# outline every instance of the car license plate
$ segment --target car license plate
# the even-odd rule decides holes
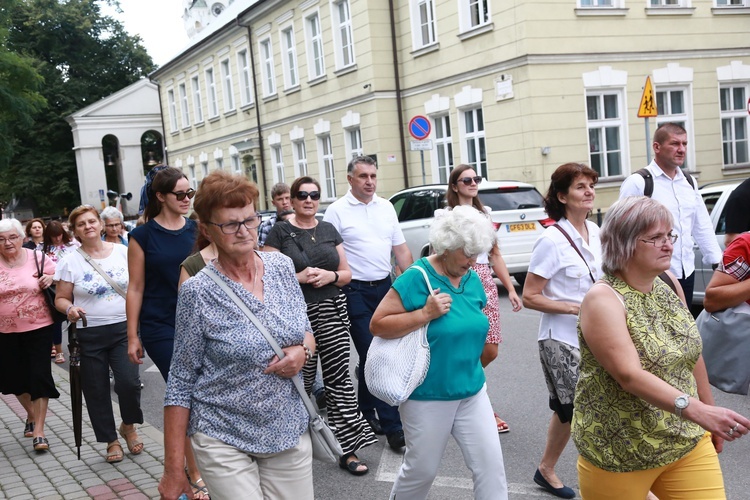
[[[536,231],[536,223],[532,222],[528,223],[523,223],[507,224],[508,232]]]

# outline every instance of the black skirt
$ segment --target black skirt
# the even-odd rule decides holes
[[[53,324],[35,330],[19,333],[0,333],[0,392],[13,395],[30,394],[32,401],[41,398],[59,398],[60,395],[55,386],[51,371],[51,366],[49,354],[53,335]]]

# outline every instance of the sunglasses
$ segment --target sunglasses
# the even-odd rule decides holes
[[[469,186],[473,183],[477,184],[478,186],[482,181],[482,177],[480,176],[477,176],[473,177],[467,177],[461,178],[457,180],[457,183],[460,182],[467,186]]]
[[[191,199],[195,196],[196,192],[194,189],[191,188],[184,192],[169,192],[174,195],[178,201],[182,201],[186,198]]]
[[[302,201],[307,200],[308,196],[314,201],[315,201],[319,200],[321,195],[319,191],[313,191],[309,192],[305,191],[300,191],[296,193],[295,198],[298,200]]]

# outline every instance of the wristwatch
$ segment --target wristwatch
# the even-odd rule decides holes
[[[689,394],[682,394],[675,398],[675,413],[678,417],[682,418],[682,410],[688,407],[689,403]]]
[[[311,360],[313,356],[313,352],[309,346],[304,343],[300,345],[303,347],[305,354],[305,360],[306,362]]]

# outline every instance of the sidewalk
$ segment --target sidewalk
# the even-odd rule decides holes
[[[137,427],[139,436],[144,443],[144,451],[138,455],[131,455],[127,450],[124,440],[120,439],[125,452],[123,461],[115,464],[105,463],[106,443],[96,443],[84,402],[83,415],[81,461],[77,460],[72,425],[70,391],[68,372],[53,364],[52,371],[57,388],[61,395],[59,399],[50,401],[45,427],[45,435],[49,440],[50,448],[49,452],[37,454],[32,448],[32,439],[23,437],[25,412],[14,395],[0,395],[0,499],[26,500],[47,499],[70,499],[93,498],[99,500],[117,499],[140,500],[159,497],[157,487],[163,471],[164,454],[162,433],[147,423]],[[118,425],[120,421],[118,405],[113,402],[115,419]]]

